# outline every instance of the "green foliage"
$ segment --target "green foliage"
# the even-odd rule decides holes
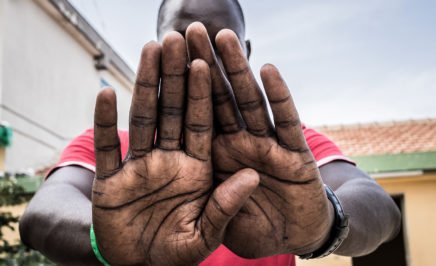
[[[27,265],[31,266],[56,265],[52,263],[39,253],[28,248],[21,243],[11,243],[4,239],[3,229],[15,231],[15,226],[18,222],[20,218],[9,212],[0,212],[0,265],[15,266]],[[21,204],[26,202],[29,200],[29,196],[24,193],[24,188],[17,184],[15,180],[8,177],[2,179],[0,182],[0,207],[5,206],[12,206]]]
[[[0,265],[11,266],[50,266],[55,265],[42,255],[36,251],[28,249],[24,245],[20,244],[17,249],[13,253],[9,253],[6,258],[0,258]]]
[[[23,203],[27,201],[24,193],[24,189],[20,186],[12,179],[8,177],[5,178],[5,179],[0,182],[0,206],[10,206],[17,205]]]

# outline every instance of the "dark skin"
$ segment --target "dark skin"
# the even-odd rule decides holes
[[[259,181],[257,173],[248,169],[239,172],[216,188],[212,187],[211,141],[212,137],[212,106],[209,67],[204,61],[196,60],[190,64],[186,113],[184,117],[185,91],[186,44],[180,33],[172,32],[163,42],[163,49],[155,42],[147,44],[144,48],[132,101],[130,116],[130,144],[128,158],[122,162],[116,124],[117,118],[115,94],[110,90],[103,90],[97,98],[95,114],[95,134],[96,176],[94,180],[92,196],[92,220],[100,249],[104,257],[114,265],[194,265],[203,260],[222,243],[226,226],[231,218],[237,213],[257,186]],[[160,92],[158,117],[158,92],[160,61],[163,69]],[[160,129],[155,146],[154,137],[158,120]],[[84,261],[68,261],[74,265]],[[183,128],[183,149],[180,143]],[[165,56],[161,56],[161,49]]]
[[[215,56],[205,28],[200,23],[194,23],[185,31],[191,59],[201,58],[210,64],[214,96],[214,106],[219,129],[213,143],[214,165],[215,176],[220,180],[224,180],[235,171],[249,167],[260,173],[260,185],[239,214],[234,218],[229,226],[224,244],[241,257],[255,258],[284,253],[303,254],[316,250],[326,241],[333,221],[332,207],[324,193],[323,182],[332,186],[345,206],[350,206],[346,210],[352,220],[350,236],[336,253],[343,255],[360,255],[370,252],[383,242],[395,235],[399,222],[399,214],[393,202],[383,190],[364,173],[349,163],[338,161],[330,163],[318,169],[304,139],[298,115],[287,86],[274,66],[266,64],[261,71],[261,77],[273,113],[275,126],[270,122],[260,89],[252,74],[238,38],[232,31],[224,30],[218,33],[215,46],[219,49],[220,60]],[[378,207],[373,211],[361,212],[361,208],[366,210],[370,205]],[[221,70],[220,62],[222,60],[226,74]],[[356,201],[356,195],[360,196],[363,202]],[[374,229],[382,234],[371,234]],[[236,102],[232,97],[234,92]]]
[[[326,239],[333,220],[333,209],[326,197],[316,162],[305,141],[297,113],[288,89],[275,67],[268,65],[262,69],[261,74],[264,85],[273,113],[276,127],[272,126],[261,91],[252,73],[236,35],[232,31],[224,30],[216,36],[216,45],[219,51],[230,82],[231,88],[224,86],[220,88],[224,100],[214,96],[218,122],[220,130],[214,139],[213,148],[215,177],[222,181],[227,179],[232,173],[245,168],[255,169],[260,175],[261,185],[252,196],[243,209],[232,221],[227,232],[225,244],[237,254],[244,257],[253,258],[286,253],[303,254],[318,248]],[[208,45],[207,30],[200,24],[193,24],[187,30],[186,35],[189,47],[191,58],[201,57],[196,51],[206,51],[198,48]],[[210,49],[209,63],[213,66],[213,54]],[[237,104],[231,98],[233,91]],[[301,198],[310,198],[302,203]],[[244,119],[240,119],[239,112]]]
[[[122,162],[116,124],[117,120],[115,96],[112,91],[105,90],[98,96],[95,113],[96,178],[93,185],[93,223],[100,250],[105,258],[114,265],[196,265],[210,255],[223,242],[226,225],[244,204],[259,183],[257,174],[251,170],[240,171],[215,188],[213,187],[211,154],[212,142],[212,107],[210,77],[208,65],[203,60],[195,60],[190,64],[186,114],[183,118],[186,57],[186,48],[185,41],[179,33],[173,32],[165,37],[162,50],[162,85],[160,89],[159,110],[157,115],[161,45],[153,42],[145,45],[131,104],[129,133],[130,143],[128,158]],[[153,144],[157,125],[159,128],[156,145]],[[183,131],[183,148],[181,141]]]
[[[371,178],[356,167],[344,161],[333,161],[321,167],[318,172],[303,137],[298,116],[285,83],[274,66],[266,65],[261,71],[262,80],[274,116],[275,128],[271,125],[259,87],[252,74],[247,61],[251,53],[251,44],[244,40],[245,31],[242,19],[235,19],[235,1],[220,1],[219,7],[212,1],[186,0],[181,11],[175,15],[170,11],[161,13],[163,25],[158,31],[175,30],[186,34],[190,59],[201,58],[210,64],[215,114],[216,137],[213,144],[215,178],[222,180],[239,169],[249,167],[259,172],[261,179],[259,187],[239,214],[232,221],[227,232],[225,244],[241,257],[255,258],[282,253],[304,254],[320,247],[327,238],[332,222],[332,208],[322,191],[321,181],[333,188],[350,216],[350,235],[335,253],[348,256],[357,256],[366,254],[374,250],[382,243],[395,236],[400,224],[400,214],[393,201]],[[207,29],[200,24],[188,25],[195,18],[201,19]],[[224,27],[232,29],[236,35],[228,31],[219,31]],[[202,14],[210,10],[209,16],[196,16],[194,14]],[[166,1],[170,8],[177,1]],[[279,183],[278,180],[292,181]],[[226,7],[229,11],[223,12]]]
[[[394,235],[399,225],[399,213],[390,197],[372,180],[353,165],[340,161],[331,162],[317,169],[303,139],[300,128],[295,126],[298,116],[285,85],[277,70],[268,64],[262,71],[262,77],[269,101],[272,106],[276,127],[272,126],[264,109],[265,101],[262,97],[249,69],[242,71],[248,65],[246,59],[249,49],[245,44],[241,25],[223,25],[228,22],[239,23],[237,19],[229,20],[222,11],[219,18],[210,15],[204,15],[209,34],[198,24],[186,29],[195,11],[195,4],[189,12],[181,12],[171,20],[174,24],[168,23],[166,30],[175,30],[186,35],[191,60],[199,57],[209,63],[214,103],[216,137],[213,141],[213,159],[215,175],[221,186],[232,179],[231,175],[244,168],[251,167],[260,173],[260,184],[246,204],[228,226],[223,242],[240,256],[259,257],[273,254],[293,252],[298,254],[313,250],[320,246],[329,232],[332,221],[330,204],[325,196],[321,181],[331,186],[342,202],[345,210],[350,216],[350,235],[336,253],[351,256],[366,254]],[[41,251],[60,264],[83,265],[92,265],[96,263],[89,245],[89,227],[91,223],[91,181],[94,173],[77,167],[65,167],[52,174],[32,200],[20,225],[20,232],[25,243]],[[159,150],[174,149],[179,141],[169,136],[178,128],[159,126],[165,136],[160,137],[154,148]],[[234,10],[234,6],[221,6],[202,0],[202,13],[220,6],[221,11],[227,9]],[[130,144],[150,142],[152,137],[131,134]],[[219,34],[216,43],[208,40],[209,35],[213,41],[222,27],[234,29],[237,37],[227,30]],[[312,226],[318,223],[317,234],[310,230],[298,230],[302,226]],[[165,259],[177,263],[176,253],[167,252]],[[182,260],[194,262],[201,258],[198,254],[192,254]],[[220,67],[220,59],[213,54],[214,46],[218,48],[224,65]],[[139,249],[137,256],[139,261],[150,256]],[[258,242],[271,248],[262,249],[253,242]],[[110,198],[106,204],[116,203],[119,198]],[[243,222],[251,223],[250,231],[245,228]],[[239,240],[249,238],[257,241],[245,241],[241,245]],[[97,238],[100,243],[102,237],[97,228]],[[151,258],[161,258],[162,254],[154,254]],[[173,227],[166,227],[167,236]],[[104,256],[111,256],[107,251],[103,249]],[[228,13],[229,18],[235,15],[233,11]],[[254,216],[258,222],[251,225]],[[191,233],[197,228],[190,226]],[[284,121],[294,121],[291,123],[280,123]],[[159,118],[163,117],[161,108]],[[300,227],[295,225],[301,220]],[[242,49],[236,42],[241,42]],[[251,93],[244,93],[247,88]],[[231,2],[221,1],[227,5]],[[99,168],[97,158],[97,173]]]

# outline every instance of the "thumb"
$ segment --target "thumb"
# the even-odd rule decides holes
[[[209,199],[207,203],[199,224],[201,232],[203,233],[204,240],[209,251],[212,251],[222,243],[226,227],[230,221],[238,212],[258,186],[259,184],[259,176],[257,172],[251,169],[244,169],[239,171],[227,179],[217,187]]]

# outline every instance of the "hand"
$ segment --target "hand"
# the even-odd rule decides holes
[[[252,169],[239,172],[214,189],[212,183],[211,143],[212,133],[212,107],[209,69],[206,63],[200,60],[192,62],[189,75],[186,113],[183,120],[185,95],[184,90],[187,54],[185,41],[179,33],[171,33],[165,39],[162,47],[153,41],[144,47],[130,109],[129,154],[127,159],[121,163],[120,144],[117,133],[117,115],[115,93],[107,89],[101,92],[97,98],[95,113],[95,134],[96,176],[93,186],[93,223],[99,248],[106,259],[113,265],[190,265],[199,263],[218,247],[223,240],[225,229],[229,221],[237,212],[258,185],[258,176]],[[162,50],[162,74],[159,103],[158,107],[158,89],[161,55]],[[154,143],[157,120],[159,124],[156,144]],[[182,127],[184,132],[182,139]]]
[[[276,68],[271,65],[264,66],[261,71],[261,76],[274,117],[275,127],[271,124],[263,96],[241,47],[237,36],[229,30],[222,30],[216,37],[216,42],[227,76],[221,70],[211,45],[205,27],[199,23],[194,23],[187,30],[186,36],[191,59],[202,58],[210,65],[215,115],[217,122],[217,134],[213,141],[214,174],[217,179],[223,181],[240,169],[251,168],[260,173],[260,185],[241,210],[232,220],[228,227],[224,244],[241,257],[255,258],[284,253],[302,254],[318,249],[326,240],[333,222],[333,209],[326,196],[316,162],[306,143],[297,112],[288,89]]]

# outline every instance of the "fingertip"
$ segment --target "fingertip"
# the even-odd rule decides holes
[[[199,22],[193,22],[187,29],[185,34],[188,51],[189,57],[193,60],[197,58],[201,58],[211,64],[214,62],[214,57],[215,57],[209,37],[207,30],[203,24]]]
[[[209,64],[208,66],[207,62],[202,59],[196,59],[191,63],[191,67],[190,69],[191,73],[196,74],[210,75]]]
[[[218,201],[222,203],[222,207],[227,210],[227,213],[231,216],[235,215],[248,199],[254,192],[258,186],[260,181],[258,173],[252,169],[247,168],[240,170],[228,178],[220,185],[219,185],[215,191],[215,197]]]
[[[99,124],[111,124],[114,119],[115,121],[117,116],[116,105],[117,105],[116,100],[116,94],[114,90],[110,87],[106,87],[99,93],[96,100],[95,111],[95,122]]]
[[[277,67],[271,64],[265,64],[261,69],[260,74],[262,82],[264,86],[269,100],[271,100],[270,96],[271,97],[273,97],[270,92],[271,90],[274,91],[280,90],[284,88],[288,88],[285,81],[281,75]]]
[[[229,29],[223,29],[219,31],[216,36],[216,42],[219,43],[225,42],[231,39],[238,39],[238,38],[235,32]]]
[[[247,186],[248,187],[253,189],[257,188],[260,182],[260,177],[258,173],[258,172],[253,169],[249,168],[247,168],[240,170],[238,173],[240,176],[244,181],[244,182]]]
[[[191,64],[188,85],[189,83],[188,93],[191,97],[196,98],[211,97],[211,81],[209,65],[205,61],[201,59],[195,59]]]
[[[196,59],[192,61],[191,66],[191,67],[198,68],[203,68],[208,67],[207,61],[206,63],[203,59]]]
[[[146,50],[147,51],[150,49],[159,49],[161,45],[157,42],[153,40],[148,42],[143,46],[142,50],[143,54]]]
[[[200,36],[206,34],[207,36],[207,30],[205,26],[200,22],[197,21],[192,23],[187,27],[186,32],[186,38],[189,39],[192,37]]]
[[[222,60],[225,68],[227,72],[231,72],[238,71],[247,64],[248,64],[246,54],[243,49],[240,41],[237,35],[232,31],[228,29],[222,29],[217,35],[215,39],[216,46],[218,50]]]
[[[213,117],[212,112],[211,84],[209,68],[208,64],[203,59],[197,59],[192,62],[189,72],[188,91],[188,99],[184,125],[185,129],[184,138],[185,149],[186,153],[197,159],[204,161],[209,161],[211,154],[212,124]]]
[[[168,45],[176,43],[181,43],[181,42],[185,43],[184,37],[179,32],[175,31],[170,31],[172,32],[169,32],[164,35],[162,43],[162,44],[164,48],[167,44]],[[154,45],[153,43],[152,45]]]
[[[113,88],[109,87],[104,87],[99,93],[97,97],[97,101],[100,103],[112,104],[116,99],[116,94]]]
[[[260,71],[261,78],[264,79],[268,77],[275,76],[279,73],[277,67],[272,64],[268,64],[270,63],[263,65]]]
[[[136,84],[149,84],[154,86],[158,83],[159,77],[159,73],[161,61],[161,50],[162,48],[160,44],[154,41],[151,41],[144,45],[141,52],[141,56],[136,75]],[[135,86],[134,93],[137,93],[137,86]]]
[[[182,75],[186,72],[187,58],[187,54],[186,43],[184,37],[179,32],[174,31],[167,33],[164,37],[162,44],[162,54],[161,58],[162,70],[165,75],[169,73],[178,75]]]
[[[138,75],[143,74],[142,71],[144,71],[147,65],[151,64],[154,65],[158,65],[160,62],[161,48],[162,50],[161,44],[160,44],[155,41],[150,41],[143,46],[141,53],[141,59],[139,64]]]
[[[264,64],[261,68],[261,73],[262,75],[262,72],[266,72],[264,73],[267,74],[271,72],[272,71],[277,71],[277,69],[273,64],[267,63],[268,64]]]
[[[226,180],[225,182],[227,182],[238,191],[240,192],[239,195],[245,198],[248,198],[254,191],[258,186],[260,182],[260,178],[258,172],[250,168],[246,168],[241,170],[240,170]]]

